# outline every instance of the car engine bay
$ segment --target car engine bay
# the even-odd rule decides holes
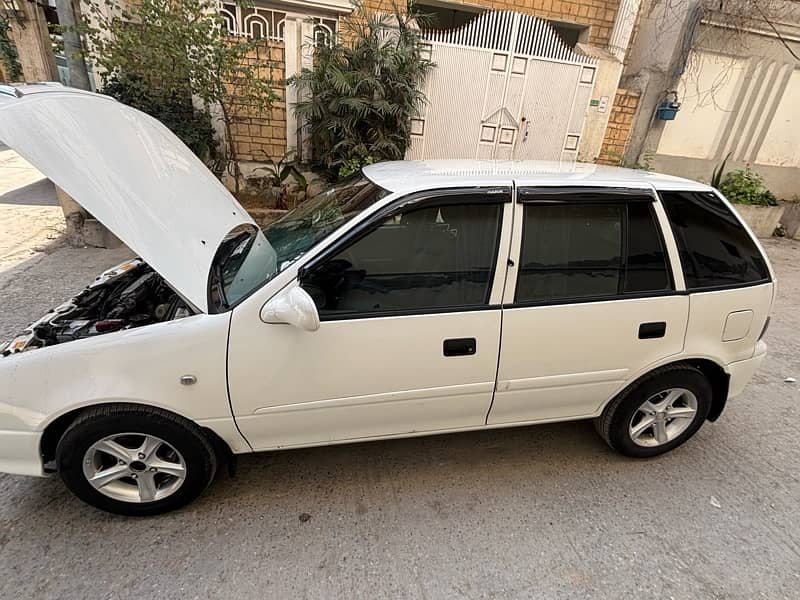
[[[191,307],[167,284],[163,278],[141,259],[136,258],[109,269],[100,275],[78,295],[50,311],[25,329],[22,334],[5,344],[0,344],[0,355],[4,356],[33,349],[180,318],[195,314]]]

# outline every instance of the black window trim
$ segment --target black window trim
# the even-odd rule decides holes
[[[621,188],[617,187],[563,186],[544,187],[540,186],[527,186],[517,188],[518,202],[522,204],[541,204],[564,203],[599,204],[619,202],[623,203],[640,202],[654,203],[657,199],[652,188]]]
[[[505,307],[501,304],[488,304],[464,305],[452,305],[429,308],[405,309],[398,309],[366,312],[360,311],[344,312],[333,315],[320,315],[320,322],[331,322],[355,320],[366,320],[376,318],[382,318],[404,316],[422,316],[438,314],[446,314],[466,312],[477,312],[491,310],[499,310]]]
[[[627,293],[620,291],[625,282],[625,277],[620,277],[617,293],[608,295],[567,297],[555,299],[521,301],[517,300],[518,284],[522,268],[521,260],[518,256],[519,267],[516,278],[513,302],[503,304],[503,308],[513,308],[590,303],[683,295],[683,291],[677,289],[673,271],[672,262],[667,246],[662,225],[654,206],[657,198],[652,190],[619,188],[562,187],[558,188],[536,188],[529,187],[517,189],[520,204],[551,204],[555,203],[590,206],[599,204],[625,206],[630,203],[645,202],[652,204],[649,211],[658,235],[658,239],[664,256],[669,289],[652,291]],[[623,233],[621,243],[621,268],[624,274],[627,266],[628,226],[628,212],[627,208],[622,215]],[[559,200],[521,200],[524,190],[546,190],[543,195],[558,196]],[[519,252],[521,254],[525,239],[525,227],[521,224],[522,229]],[[577,191],[577,195],[568,195]],[[524,223],[524,217],[519,222]]]
[[[734,284],[694,290],[667,290],[655,292],[637,292],[624,295],[588,296],[550,300],[515,302],[503,304],[502,309],[509,309],[554,306],[576,304],[582,304],[655,298],[687,296],[760,286],[772,283],[771,281],[757,281],[744,284]]]
[[[333,256],[374,231],[376,226],[401,210],[411,206],[415,209],[465,204],[473,204],[504,205],[513,201],[512,186],[497,186],[463,187],[432,189],[413,193],[399,198],[378,210],[334,242],[298,270],[297,277],[298,284],[302,286],[303,280],[308,273]],[[444,313],[471,312],[500,309],[502,304],[489,304],[494,285],[499,259],[504,218],[504,211],[500,210],[497,226],[497,246],[490,273],[486,301],[480,304],[431,307],[412,309],[397,309],[378,311],[356,311],[331,315],[319,314],[321,322],[437,314]],[[470,201],[464,202],[464,196],[471,196]]]

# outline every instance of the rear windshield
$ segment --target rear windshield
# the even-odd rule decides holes
[[[748,233],[724,202],[713,192],[663,191],[660,195],[674,233],[683,269],[687,290],[693,290],[726,287],[769,281],[769,271],[763,255]]]

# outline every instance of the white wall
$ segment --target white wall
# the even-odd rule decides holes
[[[760,164],[788,167],[800,167],[800,70],[794,70],[790,77],[789,81],[756,158],[756,162]]]
[[[677,91],[679,100],[682,104],[681,109],[674,121],[667,122],[657,148],[657,154],[695,158],[711,158],[719,137],[732,114],[733,104],[742,81],[747,59],[737,58],[705,51],[695,52],[690,63],[690,67],[680,80]]]

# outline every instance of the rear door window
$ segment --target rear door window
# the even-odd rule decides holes
[[[687,289],[696,290],[742,285],[769,281],[769,270],[760,250],[732,212],[718,196],[711,192],[663,191],[660,194],[677,243]]]
[[[528,203],[524,205],[520,267],[516,290],[516,301],[521,303],[621,297],[631,294],[660,293],[673,289],[660,233],[655,222],[651,202],[583,202],[578,198],[573,201],[566,197],[562,203]]]

